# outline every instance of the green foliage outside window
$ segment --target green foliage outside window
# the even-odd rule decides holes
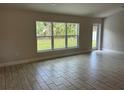
[[[66,46],[66,42],[65,44],[66,40],[67,40],[67,45],[68,49],[70,47],[76,47],[77,45],[78,28],[78,24],[76,23],[69,23],[55,22],[51,23],[53,22],[47,22],[37,21],[36,24],[36,28],[37,44],[37,49],[38,51],[43,50],[48,50],[52,48],[52,37],[54,41],[54,49],[61,48],[65,48]],[[65,34],[66,35],[67,35],[67,39],[66,38]],[[53,32],[53,37],[52,34],[52,30]],[[67,30],[67,34],[66,33]]]
[[[42,22],[38,21],[37,20],[36,25],[37,36],[47,36],[48,34],[48,37],[51,33],[51,23],[49,22]],[[65,35],[65,31],[66,29],[65,28],[66,24],[64,23],[54,22],[53,25],[53,29],[54,35]],[[77,24],[73,23],[67,23],[67,34],[70,35],[77,35],[77,26],[78,28]]]

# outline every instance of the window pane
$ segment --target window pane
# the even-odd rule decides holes
[[[49,22],[45,22],[37,21],[36,24],[36,30],[37,36],[51,36],[51,23]]]
[[[67,39],[68,43],[68,47],[77,47],[77,36],[68,36],[68,41]]]
[[[55,50],[57,48],[65,48],[65,36],[54,36],[54,46]]]
[[[61,35],[65,35],[65,23],[60,23],[54,22],[53,25],[53,31],[54,37],[56,35],[57,36]]]
[[[67,35],[78,35],[78,30],[79,24],[75,23],[67,23]]]
[[[40,36],[42,37],[37,37],[37,51],[44,50],[52,49],[51,48],[51,37],[49,36],[50,37],[46,37]]]
[[[66,30],[65,27],[65,23],[60,23],[54,22],[53,24],[53,28],[54,42],[54,49],[59,48],[65,48],[65,34]]]
[[[51,28],[51,24],[52,23],[48,22],[37,21],[36,24],[36,28],[37,42],[37,51],[46,50],[51,49],[51,31],[52,33]]]

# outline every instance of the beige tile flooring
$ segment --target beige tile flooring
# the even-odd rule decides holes
[[[0,68],[0,89],[10,89],[14,90],[17,89],[18,90],[22,89],[29,90],[33,89],[37,90],[41,89],[46,90],[52,89],[53,90],[85,90],[83,89],[88,90],[103,89],[101,90],[107,89],[105,90],[112,89],[124,89],[124,55],[115,54],[111,53],[95,51],[90,54],[85,54],[72,56],[54,59],[52,60],[38,62],[26,64],[17,65],[13,66],[3,67]]]

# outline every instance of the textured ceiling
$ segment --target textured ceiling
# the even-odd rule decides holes
[[[124,9],[120,6],[123,6],[124,4],[122,3],[118,4],[120,3],[112,3],[114,4],[110,3],[109,4],[105,3],[71,3],[73,4],[69,3],[56,3],[58,4],[54,3],[55,4],[49,3],[26,3],[20,4],[14,3],[16,4],[0,4],[0,6],[7,7],[21,8],[26,9],[37,11],[46,12],[54,13],[63,14],[75,15],[82,16],[100,17],[106,17],[122,10]]]

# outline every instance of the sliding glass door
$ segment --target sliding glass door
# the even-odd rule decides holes
[[[99,34],[100,28],[100,24],[93,24],[92,31],[92,49],[98,49],[99,41]]]

